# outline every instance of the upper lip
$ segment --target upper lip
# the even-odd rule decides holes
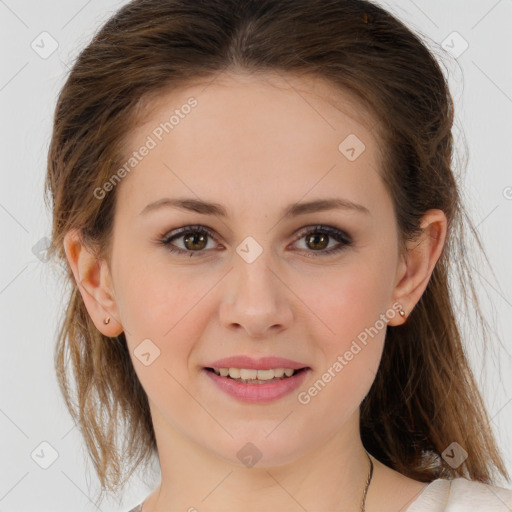
[[[260,370],[282,368],[296,369],[309,368],[306,364],[281,357],[269,356],[256,359],[249,356],[239,355],[241,356],[234,356],[221,359],[215,361],[206,366],[208,368],[232,368],[255,369]]]

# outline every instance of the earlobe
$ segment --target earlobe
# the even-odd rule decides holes
[[[111,284],[110,272],[106,261],[98,259],[82,240],[79,230],[74,229],[67,232],[64,239],[64,248],[67,259],[87,310],[97,329],[106,336],[114,337],[123,332]],[[108,317],[111,320],[105,321]]]
[[[445,244],[447,233],[447,220],[443,211],[436,209],[431,209],[426,212],[420,225],[422,232],[416,240],[407,243],[407,252],[400,260],[399,268],[397,274],[398,283],[396,285],[393,296],[394,300],[400,303],[402,308],[405,312],[405,316],[401,314],[388,323],[392,325],[400,325],[404,323],[414,307],[420,299],[426,288],[436,264],[442,253]]]

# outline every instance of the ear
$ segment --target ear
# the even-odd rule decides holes
[[[67,232],[64,238],[64,247],[66,256],[88,312],[97,329],[106,336],[114,337],[123,332],[112,284],[110,272],[106,260],[98,259],[88,247],[84,244],[79,230],[74,229]],[[105,325],[104,320],[110,316],[110,322]]]
[[[438,209],[431,209],[423,216],[420,225],[422,232],[416,240],[407,242],[407,252],[401,256],[397,271],[397,283],[393,294],[394,302],[400,303],[405,313],[405,317],[397,315],[387,323],[391,325],[399,325],[405,323],[408,316],[423,294],[427,286],[435,266],[442,253],[445,244],[447,232],[447,220],[443,211]]]

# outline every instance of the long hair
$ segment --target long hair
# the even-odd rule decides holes
[[[364,447],[383,463],[412,478],[422,481],[460,476],[492,484],[496,470],[509,480],[491,429],[488,416],[465,353],[454,297],[454,284],[462,284],[466,307],[472,303],[481,326],[486,323],[478,305],[465,244],[466,226],[483,252],[483,247],[465,209],[452,163],[454,110],[451,95],[439,63],[420,38],[389,12],[366,0],[134,0],[114,14],[79,55],[58,97],[49,152],[45,197],[53,212],[52,239],[48,254],[63,264],[64,278],[70,289],[55,351],[55,366],[64,400],[80,430],[103,489],[117,491],[135,470],[157,453],[147,396],[138,380],[129,355],[124,333],[112,339],[102,335],[91,321],[64,254],[63,240],[67,230],[78,228],[84,242],[108,259],[116,194],[115,187],[99,201],[94,192],[124,163],[123,142],[144,111],[141,105],[167,91],[234,69],[253,73],[273,71],[322,77],[342,92],[353,94],[380,121],[374,130],[382,149],[381,174],[394,205],[401,247],[420,233],[420,219],[429,208],[442,209],[448,220],[447,241],[425,291],[404,325],[388,327],[383,354],[376,378],[360,409],[360,428]],[[453,469],[441,455],[452,442],[458,442],[469,455],[463,464]]]

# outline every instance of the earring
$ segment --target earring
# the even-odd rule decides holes
[[[106,317],[104,320],[104,324],[109,324],[111,319],[109,318],[111,317]]]
[[[400,308],[399,313],[403,318],[407,318],[406,317],[405,311],[401,308]]]

